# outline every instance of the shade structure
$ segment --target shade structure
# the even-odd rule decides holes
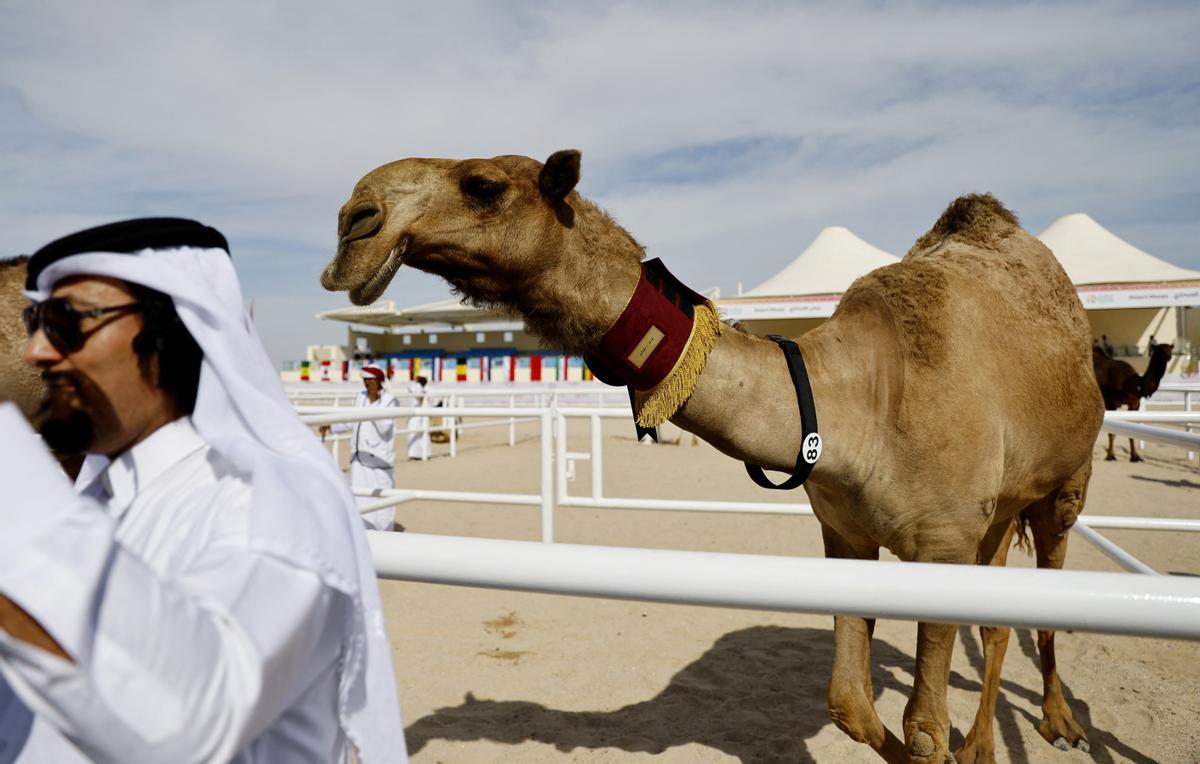
[[[807,248],[782,270],[744,294],[751,297],[826,294],[839,294],[845,291],[855,279],[879,267],[898,262],[898,258],[870,244],[843,226],[825,227]]]
[[[1074,213],[1060,217],[1037,237],[1050,248],[1062,265],[1074,285],[1137,283],[1156,283],[1200,280],[1200,271],[1185,269],[1155,257],[1126,242],[1105,228],[1085,213]]]
[[[463,303],[458,297],[397,310],[393,301],[380,302],[369,306],[353,306],[325,311],[317,314],[318,319],[335,320],[352,323],[390,327],[441,324],[461,326],[517,320],[510,313],[498,308],[483,309]]]

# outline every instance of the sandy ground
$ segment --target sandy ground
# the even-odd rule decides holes
[[[825,691],[832,661],[831,617],[600,600],[381,581],[412,761],[420,763],[514,762],[844,762],[876,760],[870,750],[844,736],[828,719]],[[1061,632],[1057,639],[1060,672],[1076,718],[1088,733],[1092,753],[1056,751],[1036,733],[1042,688],[1033,633],[1019,629],[1010,642],[997,712],[996,743],[1000,762],[1200,762],[1200,644]],[[821,556],[817,521],[804,517],[561,508],[555,512],[558,542],[766,554]],[[705,445],[636,445],[628,422],[608,420],[604,440],[605,495],[779,501],[805,501],[800,493],[783,496],[754,487],[738,464]],[[1145,463],[1105,462],[1098,446],[1087,513],[1200,517],[1200,470],[1177,449],[1148,445]],[[454,460],[442,444],[428,463],[400,461],[397,486],[537,493],[538,457],[536,429],[526,424],[515,448],[506,447],[504,429],[468,432]],[[538,509],[422,502],[402,505],[397,517],[411,532],[535,540],[539,531]],[[873,644],[875,702],[884,723],[897,732],[912,684],[916,624],[880,620]],[[1185,533],[1104,531],[1107,536],[1164,574],[1200,576],[1200,536]],[[961,627],[948,690],[955,748],[976,714],[983,663],[977,629]],[[1078,536],[1073,539],[1068,568],[1111,571],[1117,567]],[[569,450],[586,450],[587,424],[573,422]],[[590,467],[582,461],[570,492],[588,494]],[[1032,566],[1032,560],[1014,549],[1009,565]]]

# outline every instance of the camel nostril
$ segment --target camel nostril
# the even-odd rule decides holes
[[[348,211],[343,217],[339,232],[339,238],[343,241],[349,241],[364,238],[374,234],[381,228],[383,220],[382,210],[375,204],[370,201],[357,205]]]

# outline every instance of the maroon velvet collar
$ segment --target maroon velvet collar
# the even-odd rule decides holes
[[[667,270],[658,258],[642,262],[642,273],[633,295],[623,312],[602,339],[599,348],[585,356],[585,360],[597,378],[610,385],[627,385],[635,390],[644,391],[652,389],[670,374],[688,344],[693,328],[695,306],[707,302],[705,298],[684,285]]]

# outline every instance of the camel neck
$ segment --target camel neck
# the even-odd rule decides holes
[[[557,258],[536,279],[512,294],[512,306],[523,315],[530,330],[550,347],[574,354],[589,352],[599,345],[601,338],[616,321],[628,303],[641,277],[640,250],[632,240],[609,242],[604,247],[596,246],[587,230],[587,224],[581,221],[580,226],[583,230],[563,238],[557,250]]]
[[[1155,353],[1152,351],[1150,360],[1146,372],[1140,377],[1140,391],[1142,396],[1148,396],[1156,392],[1165,373],[1169,359],[1168,355]]]
[[[801,417],[792,391],[793,385],[783,352],[773,341],[730,330],[721,335],[690,399],[671,421],[697,434],[728,455],[772,470],[792,471],[802,440]],[[880,363],[889,362],[875,349],[889,346],[865,337],[844,335],[841,322],[831,321],[797,339],[807,367],[824,448],[808,482],[826,484],[850,482],[870,470],[882,445],[875,431],[893,409],[899,396],[899,384],[889,375],[875,373]],[[880,322],[858,321],[855,331],[872,333],[890,331]]]

